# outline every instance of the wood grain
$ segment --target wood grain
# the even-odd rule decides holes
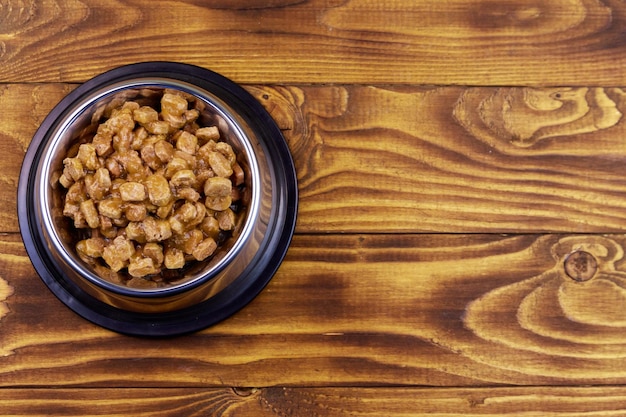
[[[169,387],[359,386],[420,385],[439,386],[625,384],[626,351],[624,303],[626,237],[622,235],[297,235],[280,270],[260,296],[232,318],[196,334],[173,339],[145,339],[120,336],[84,321],[55,299],[33,272],[16,235],[5,235],[0,242],[0,275],[6,283],[0,290],[0,299],[9,311],[0,321],[0,386]],[[564,261],[571,252],[584,250],[596,258],[599,271],[588,281],[575,281],[564,272]]]
[[[338,86],[270,86],[246,85],[247,89],[268,109],[284,133],[296,162],[300,197],[297,229],[299,233],[351,232],[356,233],[411,233],[415,232],[460,233],[472,232],[503,233],[571,232],[580,233],[622,232],[626,229],[626,190],[623,179],[623,166],[626,161],[625,132],[626,92],[620,87],[543,88]],[[57,102],[75,86],[66,84],[7,84],[0,91],[0,106],[11,110],[0,114],[0,214],[0,230],[13,233],[18,230],[14,199],[21,161],[25,150],[39,124]],[[24,113],[12,103],[19,103],[33,111]]]
[[[622,36],[626,19],[626,4],[617,0],[520,0],[503,2],[495,0],[427,0],[416,2],[383,2],[336,0],[210,1],[187,0],[182,2],[137,0],[131,2],[54,0],[12,0],[3,2],[0,16],[0,82],[81,82],[114,66],[148,60],[183,61],[211,68],[243,83],[307,83],[506,85],[530,86],[565,85],[625,85],[626,74],[618,69],[626,65],[626,54]]]
[[[431,416],[435,414],[453,417],[496,416],[579,417],[602,415],[621,415],[626,412],[624,392],[621,387],[589,388],[499,388],[485,389],[337,388],[276,388],[257,389],[181,389],[177,388],[139,389],[0,389],[0,412],[4,415],[37,416],[43,415],[68,417],[89,415],[108,416],[130,415],[137,416],[192,416],[209,415],[217,417],[233,416],[244,417],[289,416],[343,416],[356,415],[370,417]]]
[[[207,416],[492,416],[605,417],[626,415],[626,189],[624,185],[626,90],[626,2],[618,0],[208,0],[0,0],[0,415]],[[85,80],[120,65],[151,60],[181,61],[212,69],[240,83],[265,106],[282,129],[296,163],[300,200],[296,233],[282,266],[261,294],[231,318],[195,334],[169,339],[148,339],[123,336],[87,322],[56,299],[34,272],[19,234],[15,202],[21,162],[36,129],[57,102]]]

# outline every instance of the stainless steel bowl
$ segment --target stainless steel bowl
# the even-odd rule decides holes
[[[18,208],[20,215],[20,227],[27,251],[37,272],[56,296],[77,313],[100,325],[120,332],[141,335],[173,335],[197,330],[215,323],[229,316],[249,302],[265,286],[281,263],[293,234],[297,209],[297,185],[293,163],[283,136],[271,118],[259,103],[243,89],[229,80],[209,70],[185,64],[164,62],[150,62],[121,67],[98,76],[80,86],[61,101],[46,118],[34,137],[23,163],[18,192]],[[246,195],[239,223],[233,234],[208,261],[195,263],[184,270],[173,284],[158,288],[138,289],[112,283],[98,276],[91,267],[80,259],[75,251],[76,233],[63,213],[62,191],[56,181],[69,148],[86,132],[93,131],[105,108],[121,101],[132,100],[147,104],[161,96],[164,89],[174,89],[193,95],[200,104],[202,125],[218,125],[223,138],[233,147],[244,170]]]

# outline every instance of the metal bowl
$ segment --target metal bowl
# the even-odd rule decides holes
[[[147,62],[120,67],[95,77],[73,91],[56,106],[43,122],[34,137],[24,159],[18,187],[18,208],[20,228],[28,254],[38,274],[55,295],[76,313],[101,326],[123,333],[152,336],[167,336],[195,331],[225,319],[251,301],[269,281],[283,260],[293,234],[297,210],[297,183],[293,162],[283,136],[269,115],[251,95],[231,81],[209,70],[185,64],[166,62]],[[196,262],[180,272],[180,278],[170,285],[148,289],[132,288],[105,280],[76,254],[76,232],[63,214],[62,192],[56,180],[68,151],[86,132],[93,131],[106,108],[120,101],[131,100],[149,104],[166,89],[179,90],[194,97],[200,104],[200,121],[218,126],[225,141],[231,144],[244,171],[246,196],[236,229],[210,260]]]

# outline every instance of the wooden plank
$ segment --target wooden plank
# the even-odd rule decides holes
[[[0,301],[3,313],[0,322],[0,385],[4,387],[56,385],[94,387],[303,386],[359,386],[418,385],[443,386],[625,384],[626,351],[624,302],[626,237],[622,235],[296,235],[284,263],[267,288],[248,306],[224,322],[193,335],[169,339],[146,339],[121,336],[86,322],[56,300],[35,275],[22,249],[19,235],[0,235]],[[598,272],[585,282],[566,275],[563,262],[573,250],[587,252],[595,258]]]
[[[622,39],[622,29],[626,19],[626,5],[619,1],[556,0],[548,2],[533,0],[508,1],[482,0],[428,0],[416,2],[392,2],[323,0],[225,1],[202,2],[193,0],[183,2],[142,0],[129,3],[93,0],[84,2],[13,0],[3,6],[0,24],[0,82],[80,82],[115,66],[149,59],[183,61],[208,67],[243,83],[353,83],[515,85],[625,85],[626,74],[616,69],[626,66],[625,46]]]
[[[356,415],[368,417],[394,417],[443,415],[447,417],[508,416],[579,417],[590,416],[605,417],[626,414],[626,397],[621,387],[608,387],[604,388],[586,387],[553,388],[549,387],[468,389],[376,388],[319,388],[278,387],[255,389],[125,389],[0,389],[0,412],[4,415],[37,416],[61,416],[65,417],[90,415],[107,416],[131,415],[140,417],[157,415],[162,416],[201,415],[250,417],[315,415],[321,417]]]
[[[626,187],[623,180],[623,167],[626,161],[625,130],[626,94],[623,88],[535,88],[449,87],[444,88],[361,86],[269,86],[247,85],[247,89],[269,110],[285,134],[296,163],[300,193],[297,231],[301,233],[348,232],[360,233],[465,232],[570,232],[591,233],[620,232],[626,229]],[[24,152],[39,124],[51,109],[73,86],[65,84],[7,84],[0,90],[0,107],[9,110],[0,114],[0,185],[0,231],[17,232],[14,198],[20,165]]]

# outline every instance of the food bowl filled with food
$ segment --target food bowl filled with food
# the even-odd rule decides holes
[[[196,331],[227,318],[252,300],[267,284],[282,262],[294,231],[297,208],[297,182],[292,158],[281,132],[264,108],[244,89],[212,71],[187,64],[164,62],[147,62],[120,67],[93,78],[70,93],[52,110],[35,134],[24,159],[18,189],[18,210],[21,233],[29,256],[38,274],[51,291],[72,310],[94,323],[121,333],[151,336],[168,336]]]

